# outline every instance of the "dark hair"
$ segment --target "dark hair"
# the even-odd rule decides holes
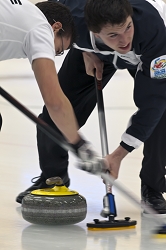
[[[69,9],[64,5],[60,3],[56,2],[49,1],[45,1],[43,2],[39,2],[35,4],[42,12],[44,14],[48,21],[51,26],[54,24],[54,20],[57,21],[61,22],[64,32],[61,32],[61,30],[56,34],[59,35],[61,34],[64,37],[70,38],[70,48],[76,39],[76,32],[74,23],[73,18]]]
[[[90,30],[95,33],[99,33],[103,27],[107,24],[115,25],[116,24],[124,24],[128,16],[132,16],[133,14],[133,10],[131,5],[128,0],[87,0],[84,11],[85,13],[85,19],[89,30]]]

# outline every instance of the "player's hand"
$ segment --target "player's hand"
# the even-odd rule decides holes
[[[83,139],[81,138],[79,142],[73,145],[72,145],[76,153],[76,154],[81,161],[80,160],[79,165],[78,167],[83,170],[89,172],[93,174],[100,174],[100,173],[105,171],[106,167],[106,165],[105,160],[96,153],[92,148],[91,144]]]
[[[118,178],[120,166],[123,159],[129,152],[125,149],[123,147],[119,146],[114,152],[106,156],[106,158],[108,165],[108,169],[110,173],[111,176],[116,179]]]
[[[85,65],[86,73],[91,76],[94,76],[94,69],[96,73],[96,77],[98,80],[102,80],[103,70],[104,64],[94,53],[88,52],[83,52],[83,57]]]
[[[115,179],[117,179],[119,174],[120,164],[121,166],[121,160],[118,158],[115,159],[112,155],[112,154],[108,155],[107,154],[106,159],[107,161],[109,166],[109,170],[108,174],[109,174]]]

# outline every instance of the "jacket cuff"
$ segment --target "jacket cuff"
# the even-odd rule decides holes
[[[120,145],[124,148],[129,152],[132,152],[135,148],[131,146],[128,145],[122,141],[121,141]]]

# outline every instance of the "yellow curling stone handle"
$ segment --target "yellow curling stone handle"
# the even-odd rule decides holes
[[[47,178],[46,183],[47,185],[51,185],[55,184],[56,185],[52,188],[49,188],[33,190],[33,191],[30,193],[35,195],[50,196],[60,196],[77,195],[78,193],[78,192],[71,190],[70,191],[67,187],[63,185],[63,181],[62,180],[60,177],[52,177],[48,179]]]
[[[70,190],[65,186],[56,186],[52,188],[49,188],[34,190],[30,193],[36,195],[51,196],[61,196],[76,195],[78,194],[78,192],[71,190]]]

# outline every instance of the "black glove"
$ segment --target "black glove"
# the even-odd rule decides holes
[[[98,174],[102,172],[105,172],[106,168],[105,163],[102,157],[99,156],[92,148],[91,144],[83,139],[81,138],[79,142],[73,145],[72,143],[72,146],[74,149],[78,158],[82,160],[81,161],[79,164],[79,168],[86,171],[91,173],[94,174]]]

